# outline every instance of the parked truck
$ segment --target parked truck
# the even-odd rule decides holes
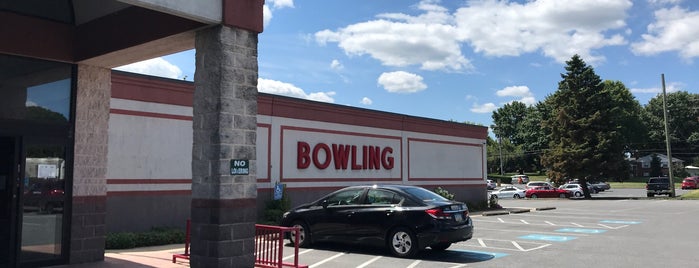
[[[653,177],[648,180],[646,187],[647,191],[647,197],[653,197],[656,195],[667,195],[670,197],[674,197],[673,190],[672,192],[670,181],[668,177]]]

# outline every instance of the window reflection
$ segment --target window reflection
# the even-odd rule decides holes
[[[68,123],[70,115],[71,71],[71,65],[5,55],[0,55],[0,93],[3,97],[0,101],[0,119],[29,120],[56,123]]]
[[[25,169],[25,177],[23,182],[24,196],[23,201],[21,258],[25,260],[53,259],[61,255],[63,212],[65,197],[65,151],[63,146],[47,145],[29,145],[26,150]]]
[[[27,88],[26,114],[25,115],[26,119],[41,121],[45,121],[68,122],[69,117],[70,101],[70,78],[44,84]]]

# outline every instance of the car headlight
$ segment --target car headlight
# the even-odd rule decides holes
[[[283,213],[283,218],[289,217],[287,216],[291,213],[290,212],[287,212]]]

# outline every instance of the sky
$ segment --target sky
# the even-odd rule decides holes
[[[685,91],[699,94],[699,0],[533,0],[525,1],[503,0],[462,1],[448,0],[381,1],[371,0],[266,0],[264,8],[264,31],[259,34],[258,53],[259,68],[258,91],[336,104],[415,116],[490,126],[493,111],[514,100],[533,106],[556,91],[567,60],[577,53],[604,80],[621,81],[642,105],[662,92],[661,73],[665,76],[666,92]],[[194,76],[194,49],[116,68],[121,70],[191,81]]]

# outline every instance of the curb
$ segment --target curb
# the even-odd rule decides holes
[[[554,210],[557,208],[555,207],[544,207],[540,208],[535,208],[534,211],[541,211],[550,210]]]

